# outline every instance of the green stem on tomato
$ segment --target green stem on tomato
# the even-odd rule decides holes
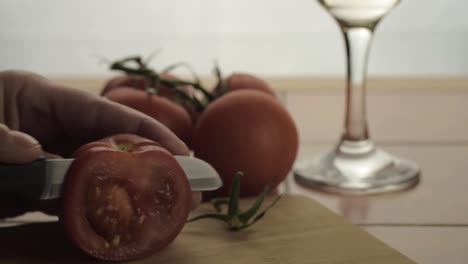
[[[233,218],[237,215],[239,210],[238,207],[239,200],[240,186],[240,180],[243,175],[243,173],[241,172],[237,172],[234,177],[230,194],[230,197],[227,215],[229,218]]]
[[[159,76],[153,76],[150,81],[151,81],[151,87],[148,87],[147,90],[148,91],[152,92],[152,94],[156,94],[156,96],[159,92],[160,84]]]
[[[183,90],[176,86],[172,87],[172,89],[184,99],[192,103],[195,107],[198,112],[204,111],[203,110],[207,107],[195,97],[193,97],[189,95]]]
[[[200,83],[193,82],[181,80],[170,80],[161,78],[161,82],[162,84],[171,85],[187,85],[191,86],[196,89],[200,91],[206,98],[208,102],[212,102],[215,99],[212,94],[205,89]]]
[[[114,65],[123,65],[130,62],[134,62],[141,68],[147,68],[145,63],[144,63],[142,58],[140,57],[142,56],[131,56],[118,60],[111,64],[111,69],[113,66]]]
[[[143,63],[141,57],[136,56],[134,57],[130,57],[119,60],[111,64],[111,70],[116,70],[121,71],[127,74],[135,75],[144,77],[150,79],[152,87],[157,91],[158,85],[162,84],[167,86],[172,89],[184,99],[188,101],[194,105],[197,111],[203,111],[208,104],[215,99],[211,93],[206,90],[199,82],[192,82],[181,80],[171,80],[163,78],[155,71],[147,67],[145,63]],[[183,86],[186,85],[191,86],[202,93],[206,99],[205,103],[200,102],[200,100],[194,96],[189,96],[186,92],[179,88],[179,86]],[[137,68],[128,67],[125,64],[129,62],[135,62],[140,66]]]
[[[113,70],[117,70],[125,72],[126,74],[130,74],[142,76],[146,76],[150,75],[154,73],[151,69],[145,68],[144,67],[136,69],[135,68],[131,68],[126,66],[122,63],[117,62],[112,64],[111,65],[110,69]]]
[[[270,189],[268,186],[262,191],[251,208],[244,212],[239,209],[240,180],[243,173],[237,172],[233,179],[232,186],[229,199],[226,197],[216,198],[212,200],[212,204],[217,213],[210,213],[197,216],[188,220],[188,223],[202,219],[210,218],[223,221],[227,224],[229,230],[234,231],[239,231],[249,227],[264,217],[267,211],[277,203],[281,196],[277,196],[264,210],[258,213],[258,212],[266,197]],[[222,214],[222,207],[228,205],[227,213]]]
[[[229,204],[229,197],[221,197],[217,198],[213,198],[211,201],[212,204],[215,210],[219,213],[222,211],[223,206]]]
[[[207,99],[208,103],[213,101],[215,98],[208,90],[201,85],[201,82],[199,77],[191,66],[185,62],[178,62],[168,66],[162,70],[162,73],[168,73],[173,70],[179,67],[184,67],[189,70],[192,76],[192,78],[196,81],[192,82],[180,80],[175,80],[180,82],[179,85],[189,85],[200,91]]]
[[[132,68],[124,65],[121,60],[117,62],[112,64],[110,69],[121,71],[127,74],[142,76],[146,78],[150,79],[152,87],[146,90],[152,93],[157,92],[159,84],[163,84],[167,86],[172,89],[185,100],[193,104],[197,111],[203,111],[206,106],[198,100],[198,98],[189,95],[183,90],[177,87],[183,85],[191,85],[195,88],[200,85],[194,83],[183,81],[175,81],[161,78],[161,76],[154,71],[148,68]],[[128,59],[125,61],[129,61],[132,59]]]
[[[200,83],[201,82],[199,77],[195,70],[187,63],[185,62],[177,62],[175,63],[170,65],[164,68],[161,72],[164,73],[169,73],[177,68],[182,67],[186,68],[189,71],[196,83]]]
[[[223,77],[222,79],[222,73],[220,69],[219,65],[217,61],[214,62],[214,67],[213,71],[217,79],[217,85],[216,85],[217,87],[221,85]]]
[[[234,231],[238,231],[247,228],[251,226],[261,219],[265,216],[267,211],[271,208],[279,201],[282,196],[283,195],[279,195],[262,211],[255,216],[252,220],[244,225],[239,227],[240,228]]]
[[[214,62],[214,67],[213,72],[215,76],[217,79],[217,83],[214,90],[214,97],[216,97],[216,98],[222,95],[226,92],[228,88],[228,84],[227,82],[223,82],[222,72],[221,71],[217,61]]]

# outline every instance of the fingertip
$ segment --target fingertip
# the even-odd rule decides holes
[[[40,145],[38,141],[36,139],[29,135],[18,131],[13,131],[12,129],[9,134],[11,135],[14,142],[13,143],[20,147],[29,148],[33,149],[39,146],[40,148]]]
[[[18,131],[8,130],[2,137],[2,143],[0,146],[0,161],[6,163],[11,163],[15,164],[28,163],[33,161],[37,159],[41,156],[42,152],[42,148],[38,141],[32,137],[26,134],[22,133]]]
[[[17,163],[26,163],[31,162],[41,157],[42,153],[43,153],[42,148],[40,144],[35,144],[37,145],[33,145],[27,148],[22,149],[22,150],[19,154],[19,159],[18,157],[19,162]]]
[[[179,139],[179,141],[175,141],[171,142],[173,144],[165,144],[168,145],[170,149],[168,149],[169,151],[175,155],[182,155],[187,156],[190,154],[190,150],[189,149],[184,142]]]
[[[14,158],[13,163],[28,163],[33,161],[37,159],[41,156],[43,152],[42,147],[37,140],[26,134],[20,132],[13,136],[13,140],[15,145],[16,152],[12,157]]]
[[[157,121],[152,119],[143,119],[140,124],[137,133],[142,136],[152,140],[156,141],[173,154],[176,155],[189,155],[190,151],[186,144],[181,140],[171,131],[166,127],[161,124]]]

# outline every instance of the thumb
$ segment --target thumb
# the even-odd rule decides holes
[[[26,163],[31,162],[38,158],[42,153],[41,144],[40,146],[39,142],[32,137],[24,133],[17,131],[11,130],[6,126],[4,124],[0,124],[0,163]]]

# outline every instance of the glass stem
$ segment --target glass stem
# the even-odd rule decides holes
[[[366,112],[366,81],[368,57],[373,35],[373,29],[361,27],[343,27],[343,31],[346,43],[347,63],[347,77],[346,98],[345,131],[342,139],[350,141],[361,141],[369,139]]]

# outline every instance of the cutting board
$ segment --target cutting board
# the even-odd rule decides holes
[[[172,244],[162,251],[148,258],[131,263],[152,264],[172,263],[177,264],[225,264],[244,263],[266,264],[289,263],[293,264],[334,263],[354,263],[365,264],[414,263],[414,262],[357,227],[315,202],[306,197],[286,195],[271,209],[263,219],[249,229],[238,232],[228,231],[223,223],[213,220],[204,220],[187,224],[181,233]],[[11,227],[0,228],[0,263],[89,263],[94,261],[84,256],[68,242],[64,238],[57,223],[34,223]],[[192,214],[196,215],[212,210],[210,204],[204,204]],[[241,208],[249,205],[252,200],[242,200]]]

